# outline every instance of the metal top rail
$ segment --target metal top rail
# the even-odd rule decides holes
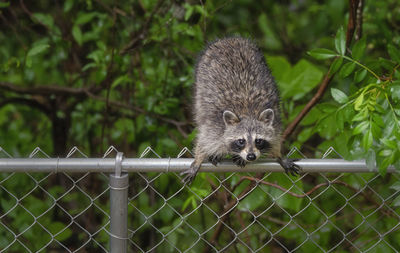
[[[121,162],[114,158],[0,158],[0,172],[96,172],[116,172],[116,163],[120,163],[122,172],[180,172],[188,169],[194,158],[122,158]],[[365,160],[348,161],[341,159],[302,159],[295,162],[302,167],[304,172],[320,172],[318,173],[333,172],[341,173],[345,172],[358,173],[378,172],[377,168],[370,170],[366,165]],[[229,161],[222,161],[217,167],[209,163],[204,163],[199,172],[283,172],[282,167],[275,161],[270,159],[268,160],[262,160],[248,164],[243,168],[238,167]],[[395,172],[395,168],[391,165],[386,171],[390,173]]]

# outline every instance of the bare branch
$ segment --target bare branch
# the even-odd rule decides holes
[[[8,104],[20,104],[25,105],[36,108],[43,112],[44,113],[48,114],[50,113],[50,109],[43,104],[37,101],[38,100],[24,98],[14,97],[12,98],[2,99],[0,102],[0,108]]]
[[[44,96],[53,95],[86,95],[86,92],[91,89],[84,88],[76,88],[56,85],[48,86],[42,86],[30,87],[28,88],[6,82],[0,82],[0,89],[3,89],[20,94],[35,95],[46,95]]]

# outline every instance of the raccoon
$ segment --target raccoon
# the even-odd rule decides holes
[[[281,128],[279,92],[261,51],[250,39],[239,37],[229,37],[211,42],[198,58],[195,70],[194,99],[194,118],[198,133],[195,143],[195,159],[188,170],[181,173],[184,183],[191,183],[196,175],[203,161],[207,159],[216,166],[226,155],[231,155],[234,163],[242,167],[248,163],[256,160],[264,153],[276,158],[287,173],[298,174],[301,169],[292,159],[281,159]]]

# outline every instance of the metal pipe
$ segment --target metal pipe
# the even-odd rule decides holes
[[[126,253],[127,251],[128,232],[127,225],[128,224],[127,219],[128,212],[127,208],[128,200],[128,178],[129,178],[127,173],[123,173],[121,176],[110,174],[110,253]]]
[[[78,172],[114,172],[115,168],[116,160],[112,158],[0,158],[0,172],[67,172],[71,173]],[[180,172],[188,169],[194,158],[125,158],[121,164],[122,172]],[[317,172],[321,173],[328,172],[336,172],[340,173],[345,172],[359,173],[374,172],[378,171],[376,168],[372,170],[368,169],[364,160],[348,161],[341,159],[302,159],[295,162],[302,167],[304,172]],[[238,167],[229,161],[224,161],[215,166],[210,163],[204,163],[199,172],[284,172],[279,164],[273,160],[268,160],[262,160],[248,164],[243,168]],[[396,171],[394,167],[390,166],[387,171],[391,173]]]

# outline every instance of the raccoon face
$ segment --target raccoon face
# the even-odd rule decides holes
[[[224,139],[229,152],[233,155],[238,155],[245,161],[249,162],[254,161],[259,158],[261,154],[268,153],[274,141],[275,132],[272,126],[274,112],[270,109],[268,109],[263,111],[257,119],[244,118],[240,119],[233,112],[227,111],[224,112],[223,116],[226,128],[224,134]]]
[[[270,149],[271,145],[268,141],[269,140],[262,139],[256,135],[254,135],[248,134],[247,136],[243,136],[243,138],[235,139],[237,140],[232,140],[229,144],[229,149],[231,153],[231,154],[238,155],[244,160],[250,162],[250,161],[254,161],[260,157],[262,153],[268,153],[269,149]]]

